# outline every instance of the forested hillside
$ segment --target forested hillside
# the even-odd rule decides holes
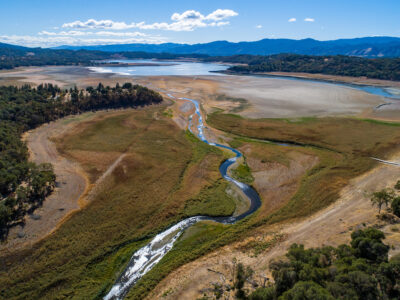
[[[10,69],[21,66],[31,66],[54,65],[67,65],[90,64],[93,60],[106,59],[111,57],[111,55],[100,51],[90,51],[82,50],[78,51],[66,50],[57,50],[37,48],[32,48],[22,47],[5,44],[0,43],[0,69]]]
[[[25,66],[63,65],[95,65],[97,60],[116,59],[166,59],[189,58],[203,58],[207,55],[188,54],[188,55],[177,54],[161,53],[137,52],[122,52],[114,53],[89,50],[60,50],[37,48],[22,47],[0,43],[0,69],[12,69],[16,67]]]
[[[387,58],[369,59],[357,57],[341,56],[313,56],[285,54],[280,55],[266,56],[260,56],[242,55],[226,57],[213,57],[212,60],[234,63],[248,64],[247,65],[233,66],[229,69],[230,72],[239,73],[253,73],[276,72],[293,72],[316,73],[333,75],[350,76],[358,77],[363,76],[370,78],[389,80],[400,80],[400,58]]]
[[[20,139],[22,133],[43,124],[71,114],[78,114],[86,111],[102,109],[126,107],[134,107],[158,103],[162,101],[161,95],[145,87],[128,83],[121,86],[117,85],[113,88],[100,84],[95,88],[63,90],[50,84],[43,85],[33,88],[27,85],[20,88],[12,86],[7,86],[0,87],[0,236],[7,232],[7,227],[17,222],[22,222],[25,214],[32,211],[39,206],[45,198],[54,188],[56,179],[51,165],[47,164],[37,165],[28,161],[28,153],[26,145]]]

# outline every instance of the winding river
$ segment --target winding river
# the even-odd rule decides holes
[[[133,285],[156,265],[172,248],[174,244],[186,229],[200,221],[209,220],[225,224],[232,224],[248,216],[257,210],[261,206],[261,201],[257,192],[251,187],[228,176],[228,168],[238,160],[242,155],[238,150],[227,146],[210,142],[206,139],[203,131],[204,125],[198,101],[188,98],[179,98],[179,99],[188,101],[194,104],[195,108],[195,112],[189,117],[189,124],[188,129],[202,141],[211,146],[222,148],[232,151],[236,156],[229,159],[222,163],[219,170],[224,179],[234,184],[243,192],[250,202],[250,206],[247,211],[237,216],[219,217],[196,216],[185,219],[157,235],[146,245],[135,252],[131,258],[126,268],[116,281],[109,292],[104,298],[105,300],[114,299],[123,299]],[[363,90],[368,93],[385,97],[387,99],[393,99],[398,100],[400,97],[381,87],[367,86],[363,86],[341,83],[332,83],[318,81],[319,83],[334,84],[350,87]],[[198,118],[197,135],[193,130],[193,117],[196,114]],[[309,81],[308,79],[292,78],[285,77],[284,79],[295,80],[305,80]],[[399,163],[395,163],[373,158],[381,162],[399,165]],[[172,94],[166,94],[171,98],[175,98]],[[280,144],[287,146],[287,144]]]
[[[209,220],[225,224],[232,224],[246,217],[256,211],[261,206],[261,200],[257,192],[251,187],[234,179],[227,174],[229,167],[237,161],[243,154],[236,149],[223,145],[209,142],[205,137],[203,131],[204,125],[198,101],[187,98],[179,98],[185,100],[194,104],[195,108],[195,112],[189,118],[189,131],[196,135],[193,130],[193,117],[195,113],[198,116],[197,137],[208,145],[226,149],[233,152],[235,156],[225,161],[220,165],[219,170],[224,179],[234,184],[243,192],[250,202],[250,205],[247,211],[237,216],[219,217],[196,216],[185,219],[173,226],[155,236],[149,243],[135,252],[131,258],[126,268],[114,284],[109,292],[104,298],[105,300],[114,299],[123,299],[131,287],[142,277],[148,272],[171,250],[174,244],[182,234],[184,230],[200,221]],[[167,94],[171,98],[175,98],[172,94]]]

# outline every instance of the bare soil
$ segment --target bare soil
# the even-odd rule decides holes
[[[42,163],[46,162],[52,164],[57,178],[57,185],[54,192],[43,202],[43,206],[36,210],[33,215],[26,215],[24,226],[16,226],[10,229],[6,243],[0,244],[0,253],[4,253],[22,248],[31,246],[35,243],[49,234],[64,220],[73,212],[81,208],[83,201],[81,198],[88,186],[88,181],[81,168],[75,163],[67,159],[60,156],[54,144],[51,139],[66,132],[72,125],[72,123],[66,125],[62,120],[44,125],[34,130],[25,133],[24,139],[27,143],[30,155],[30,160],[36,163]]]
[[[329,81],[336,82],[348,83],[364,85],[373,85],[386,87],[389,86],[396,87],[400,87],[400,81],[394,81],[386,80],[374,79],[363,77],[340,76],[336,75],[316,74],[305,73],[287,72],[268,72],[270,73],[263,73],[267,75],[283,76],[294,77],[299,78],[314,79]]]

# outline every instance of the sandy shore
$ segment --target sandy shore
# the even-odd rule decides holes
[[[369,94],[362,91],[337,85],[312,82],[287,80],[283,79],[239,76],[218,78],[221,92],[231,97],[244,98],[250,102],[250,108],[241,113],[244,116],[254,118],[262,118],[264,117],[271,118],[310,116],[345,115],[354,115],[384,102],[382,97]]]
[[[262,74],[268,75],[281,76],[285,76],[298,78],[313,79],[334,82],[346,83],[364,85],[370,85],[386,87],[395,87],[400,88],[400,81],[394,81],[386,80],[374,79],[363,77],[340,76],[336,75],[317,74],[289,72],[270,72]]]

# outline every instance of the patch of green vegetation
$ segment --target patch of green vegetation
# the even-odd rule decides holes
[[[249,242],[245,245],[242,248],[243,251],[252,251],[253,255],[251,256],[256,257],[267,250],[274,246],[283,239],[283,235],[279,234],[274,234],[274,235],[271,239],[266,241],[262,240],[253,240]]]
[[[368,123],[383,125],[392,126],[396,126],[396,127],[400,126],[400,122],[392,122],[379,120],[371,119],[358,119],[365,122],[370,122]]]
[[[110,119],[108,119],[96,122],[82,133],[78,135],[71,136],[64,150],[77,149],[88,151],[115,151],[122,152],[126,151],[129,146],[132,142],[132,138],[138,133],[127,126],[123,126],[123,123],[131,116],[128,114],[123,114]],[[102,131],[103,135],[97,133]],[[111,134],[114,132],[118,132],[118,134]]]
[[[281,119],[284,120],[288,123],[293,123],[297,124],[302,123],[308,123],[317,121],[317,118],[313,116],[309,116],[311,117],[303,117],[295,118],[291,118]]]
[[[217,147],[211,146],[208,145],[200,140],[193,134],[189,131],[188,130],[185,132],[187,140],[192,144],[192,145],[194,153],[193,156],[193,162],[199,162],[205,155],[206,154],[213,153],[218,155],[222,155],[222,150]]]
[[[171,118],[173,117],[173,113],[172,109],[169,108],[165,110],[163,112],[164,117],[165,116]]]
[[[190,199],[185,203],[184,214],[188,216],[202,215],[213,216],[228,216],[233,214],[235,210],[235,203],[234,199],[227,194],[226,190],[229,184],[222,179],[220,179],[212,185],[206,187],[202,189],[198,195],[194,198]]]
[[[253,183],[254,182],[254,178],[251,173],[251,170],[248,165],[244,162],[245,163],[241,164],[236,168],[231,170],[232,174],[234,178],[249,185]]]
[[[232,108],[234,109],[229,110],[234,113],[240,112],[251,106],[250,105],[249,103],[246,99],[242,98],[232,97],[226,95],[218,94],[215,98],[216,101],[228,101],[239,104],[239,106]]]
[[[66,125],[71,123],[78,122],[82,121],[90,117],[95,115],[95,112],[87,112],[80,114],[65,118],[66,119],[61,120],[62,123]]]

